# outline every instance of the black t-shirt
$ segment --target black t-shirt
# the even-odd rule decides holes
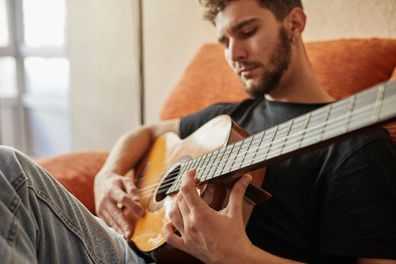
[[[355,263],[355,257],[382,258],[396,258],[396,151],[384,129],[376,129],[367,134],[356,137],[301,155],[279,162],[267,168],[263,188],[272,194],[272,199],[256,206],[246,229],[249,237],[255,245],[273,254],[287,258],[310,263]],[[180,125],[181,138],[185,138],[209,120],[221,114],[228,114],[250,134],[262,131],[320,107],[323,104],[300,104],[275,102],[248,99],[238,104],[227,103],[214,105],[197,113],[182,118]]]

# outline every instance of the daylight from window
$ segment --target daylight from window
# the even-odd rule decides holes
[[[49,46],[60,46],[64,44],[64,36],[66,9],[65,4],[65,0],[23,0],[24,26],[24,34],[25,44],[30,47]]]

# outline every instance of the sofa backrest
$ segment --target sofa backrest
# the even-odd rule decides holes
[[[333,97],[340,99],[370,87],[376,84],[390,79],[393,75],[396,80],[396,40],[388,39],[349,39],[345,40],[324,41],[307,43],[306,48],[308,56],[321,84]],[[161,119],[177,118],[196,111],[217,102],[232,102],[239,101],[247,96],[243,90],[243,85],[227,64],[224,58],[222,47],[217,44],[204,44],[185,71],[179,82],[170,93],[163,107],[160,115]],[[396,143],[396,122],[386,125]]]

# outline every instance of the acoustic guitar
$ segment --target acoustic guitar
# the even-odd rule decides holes
[[[175,133],[167,133],[157,138],[145,157],[140,163],[136,174],[138,178],[137,185],[141,193],[141,203],[146,212],[144,217],[137,222],[134,233],[130,241],[132,246],[142,252],[149,255],[159,263],[202,263],[193,257],[168,245],[163,237],[162,232],[169,206],[181,186],[182,175],[191,168],[196,168],[197,176],[200,183],[197,189],[203,199],[214,209],[220,210],[226,206],[230,189],[235,180],[248,171],[253,177],[252,183],[247,190],[245,196],[243,216],[246,224],[255,204],[264,201],[269,198],[270,194],[261,189],[265,173],[265,167],[271,164],[340,140],[362,132],[396,117],[396,81],[379,84],[371,88],[339,101],[330,104],[266,130],[250,136],[226,115],[219,116],[211,120],[183,141]]]

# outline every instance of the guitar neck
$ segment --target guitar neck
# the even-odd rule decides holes
[[[314,147],[328,143],[340,137],[389,120],[396,117],[396,81],[383,83],[344,99],[328,105],[286,122],[209,153],[191,160],[182,164],[179,173],[178,179],[168,191],[168,194],[179,190],[183,173],[192,168],[196,168],[200,182],[209,180],[242,170],[256,167],[268,164],[277,160],[287,159],[297,152],[306,151]]]

